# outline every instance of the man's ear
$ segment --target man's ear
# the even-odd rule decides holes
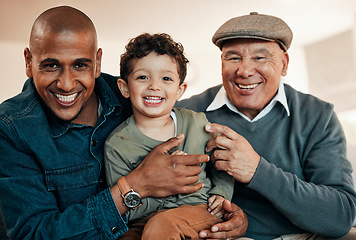
[[[96,58],[95,73],[95,78],[98,78],[100,76],[101,72],[101,66],[102,54],[102,50],[103,49],[99,48],[96,54]]]
[[[281,74],[282,76],[286,76],[287,74],[288,67],[289,61],[289,56],[287,52],[282,53],[284,54],[282,62],[283,66]]]
[[[119,89],[121,93],[125,98],[129,98],[130,94],[129,93],[128,85],[126,81],[120,78],[117,80],[117,84]]]
[[[177,94],[177,98],[176,100],[178,101],[184,93],[185,92],[187,87],[187,83],[185,82],[184,82],[179,86]]]
[[[25,48],[24,51],[25,64],[26,68],[26,73],[27,77],[31,78],[33,77],[32,72],[31,65],[32,67],[32,55],[29,49],[30,48]]]

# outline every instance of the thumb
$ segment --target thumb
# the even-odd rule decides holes
[[[163,154],[167,154],[171,149],[177,146],[182,143],[182,142],[184,138],[184,134],[179,134],[178,136],[171,138],[165,142],[155,147],[155,149]]]
[[[231,202],[225,199],[223,203],[223,209],[227,212],[232,212],[234,211],[232,206]]]

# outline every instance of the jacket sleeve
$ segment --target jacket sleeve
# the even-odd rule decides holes
[[[253,178],[248,187],[255,190],[267,198],[282,213],[291,221],[296,225],[308,231],[332,237],[339,237],[347,233],[350,229],[355,218],[355,192],[353,186],[353,181],[351,176],[352,168],[350,163],[346,158],[346,143],[344,134],[341,125],[333,111],[326,111],[318,121],[307,141],[307,145],[303,154],[303,159],[300,159],[305,179],[301,179],[292,173],[286,172],[272,164],[262,157],[261,161]]]
[[[0,206],[4,219],[8,235],[13,239],[115,239],[127,230],[125,221],[118,212],[113,200],[109,189],[104,190],[96,195],[92,194],[87,194],[91,197],[80,203],[66,206],[64,210],[59,209],[56,192],[51,190],[48,184],[48,176],[35,155],[28,150],[28,146],[19,140],[21,133],[15,131],[13,127],[7,122],[0,120]],[[74,195],[70,196],[74,199],[79,196]],[[85,185],[83,187],[81,191],[85,191]]]

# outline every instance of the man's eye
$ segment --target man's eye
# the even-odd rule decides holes
[[[233,56],[229,56],[231,57],[226,57],[225,60],[230,61],[241,61],[242,58],[241,57]]]
[[[264,60],[266,58],[262,56],[258,56],[254,58],[257,60]]]
[[[87,67],[88,65],[83,63],[79,63],[75,65],[74,68],[79,69]]]
[[[55,64],[45,64],[42,66],[42,70],[43,69],[47,71],[52,71],[56,70],[60,68],[59,65]]]

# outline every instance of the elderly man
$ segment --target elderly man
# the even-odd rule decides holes
[[[198,164],[208,161],[207,155],[184,156],[168,156],[167,152],[182,142],[183,138],[174,138],[154,149],[136,169],[126,176],[130,191],[123,196],[116,183],[111,189],[106,186],[103,168],[103,147],[108,134],[131,114],[131,106],[119,92],[116,84],[117,78],[100,73],[102,52],[97,46],[97,38],[95,28],[91,20],[82,11],[69,7],[63,6],[50,9],[41,14],[35,21],[31,32],[29,48],[24,50],[27,80],[21,93],[15,97],[6,101],[0,105],[0,211],[3,215],[8,235],[13,239],[116,239],[127,230],[127,220],[123,214],[128,210],[130,200],[129,196],[134,190],[143,198],[150,196],[155,197],[163,197],[181,193],[191,193],[201,188],[203,184],[196,184],[200,168]],[[227,220],[223,225],[215,225],[213,230],[231,230],[237,223],[237,229],[233,230],[238,237],[246,231],[247,219],[236,205],[227,203],[223,206],[228,211]]]
[[[249,223],[245,237],[257,239],[320,239],[341,237],[349,232],[355,217],[356,196],[351,175],[352,170],[350,162],[346,158],[346,145],[343,131],[331,104],[322,101],[310,95],[300,93],[281,81],[281,76],[286,76],[289,59],[287,51],[292,42],[292,32],[286,23],[277,17],[255,13],[230,19],[217,30],[212,39],[214,44],[221,49],[222,73],[223,86],[214,87],[177,105],[204,112],[211,123],[205,130],[219,135],[208,143],[207,150],[217,149],[213,155],[215,167],[228,173],[236,179],[233,201],[247,214]],[[356,239],[351,232],[342,239]]]

